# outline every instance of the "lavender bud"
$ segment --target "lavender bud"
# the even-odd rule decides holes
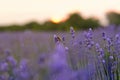
[[[105,60],[102,60],[102,63],[105,63]]]
[[[94,45],[94,41],[91,41],[91,45],[93,46]]]
[[[8,69],[8,63],[4,62],[3,62],[1,63],[0,64],[0,71],[7,71]]]
[[[105,37],[106,36],[104,31],[102,34],[102,37]]]
[[[10,56],[11,55],[11,51],[9,49],[5,49],[4,52],[6,56]]]
[[[91,45],[87,45],[87,48],[90,49],[91,49],[92,46]]]
[[[58,36],[54,35],[54,39],[55,43],[59,42],[57,41],[57,37]]]
[[[25,70],[27,68],[28,60],[24,59],[23,58],[20,62],[20,68],[21,70]]]
[[[39,58],[39,64],[43,64],[44,63],[46,59],[46,55],[45,54],[41,54]]]
[[[63,41],[65,41],[65,37],[63,35],[62,40]]]
[[[70,49],[67,47],[65,47],[65,50],[68,51]]]
[[[88,31],[90,39],[94,38],[93,37],[92,32],[93,32],[91,27],[90,29],[89,27],[89,31]]]
[[[73,27],[70,27],[70,32],[72,36],[73,40],[75,37],[75,31]]]
[[[17,65],[17,61],[15,60],[13,56],[8,56],[7,59],[6,59],[9,64],[13,67],[15,67]]]
[[[116,34],[115,37],[117,41],[119,38],[119,34]]]
[[[98,52],[100,48],[100,46],[97,42],[95,46],[96,46],[96,51]]]
[[[108,38],[107,39],[108,44],[111,44],[111,40],[112,39]]]
[[[113,56],[109,56],[110,59],[114,59],[114,57]]]
[[[102,34],[103,40],[106,40],[106,35],[104,31]]]
[[[92,33],[92,28],[89,28],[89,33]]]
[[[0,80],[6,80],[5,76],[4,75],[0,75]]]
[[[75,33],[73,32],[75,32],[73,27],[70,27],[70,33],[73,34]]]

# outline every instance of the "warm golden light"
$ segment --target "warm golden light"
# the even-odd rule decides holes
[[[52,19],[51,17],[51,21],[55,23],[59,23],[63,20],[62,19],[53,17]]]
[[[120,0],[0,0],[0,25],[13,24],[23,24],[27,22],[35,20],[35,21],[39,22],[43,22],[49,19],[54,22],[57,23],[58,23],[65,20],[67,15],[72,12],[81,12],[79,13],[86,17],[97,16],[103,23],[104,21],[103,19],[106,17],[104,16],[106,12],[111,11],[111,10],[114,11],[120,12]],[[26,5],[27,3],[27,7]]]

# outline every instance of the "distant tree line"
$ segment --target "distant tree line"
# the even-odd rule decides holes
[[[108,14],[107,12],[106,18],[107,16],[107,20],[109,21],[109,25],[110,24],[120,25],[120,13],[113,12],[109,12]]]
[[[0,27],[0,31],[23,31],[27,30],[40,31],[65,31],[69,30],[69,27],[72,26],[77,30],[84,30],[89,28],[90,27],[94,29],[99,27],[102,26],[99,21],[98,19],[94,18],[90,17],[92,18],[86,18],[88,19],[83,18],[79,13],[72,13],[74,14],[70,14],[68,19],[67,19],[64,21],[59,23],[55,23],[50,20],[47,21],[42,24],[35,22],[34,21],[26,24],[24,25],[16,25],[2,26]],[[120,14],[115,12],[110,12],[106,14],[107,19],[110,25],[111,24],[120,25]]]

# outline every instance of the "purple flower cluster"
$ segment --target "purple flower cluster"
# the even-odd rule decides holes
[[[53,66],[55,64],[60,66],[56,66],[55,65],[53,70],[52,68],[54,67],[49,68],[51,70],[54,72],[54,69],[56,70],[56,69],[60,71],[58,73],[64,74],[65,71],[68,70],[67,72],[77,74],[75,75],[80,76],[76,78],[75,76],[73,80],[119,80],[120,76],[119,78],[120,73],[119,70],[120,70],[118,66],[120,65],[120,46],[120,38],[119,34],[115,34],[115,36],[111,36],[106,34],[106,32],[102,32],[101,30],[101,34],[97,37],[100,39],[100,42],[96,40],[95,41],[94,34],[96,34],[91,28],[87,31],[84,34],[84,38],[83,36],[82,40],[74,40],[79,38],[75,38],[75,32],[72,26],[70,29],[70,31],[72,38],[72,43],[76,43],[76,45],[72,46],[68,46],[69,48],[67,55],[64,57],[58,58],[62,55],[64,55],[67,53],[65,52],[60,52],[65,48],[61,41],[56,47],[58,48],[59,45],[59,48],[55,54],[59,53],[60,54],[59,56],[55,56],[56,60],[55,59],[56,63],[52,63]],[[81,79],[83,75],[79,74],[82,72],[83,73],[85,72],[84,76],[88,78],[85,79]],[[65,64],[68,64],[67,65],[67,69],[66,67],[64,72],[64,68],[58,68],[61,66],[62,67],[64,66],[65,68]],[[52,80],[58,80],[62,78],[56,79],[58,78],[57,76],[59,75],[55,75],[56,77],[57,78]],[[65,63],[63,66],[61,63],[60,65],[61,61],[65,62]],[[71,65],[74,66],[76,66],[77,69],[72,68]],[[65,75],[69,78],[70,73]],[[69,63],[69,61],[65,61],[68,60],[72,61],[72,64]],[[60,50],[60,45],[62,44],[62,48]],[[79,42],[74,42],[74,41],[78,41]],[[78,47],[79,44],[81,47]],[[72,79],[68,79],[66,80],[70,80]],[[82,46],[84,48],[81,48]],[[78,54],[78,58],[77,56]],[[73,59],[71,60],[69,59]],[[63,80],[65,80],[64,78]],[[57,63],[59,64],[56,64]],[[90,65],[92,66],[89,66]]]
[[[62,35],[54,35],[54,45],[52,45],[52,42],[51,43],[49,42],[48,36],[46,37],[44,35],[41,35],[45,37],[45,40],[47,40],[47,42],[46,42],[47,46],[49,48],[48,53],[46,49],[42,43],[44,44],[45,42],[42,42],[40,40],[44,41],[44,39],[41,38],[39,39],[37,35],[38,35],[38,33],[35,33],[36,35],[32,39],[31,36],[34,34],[32,32],[29,32],[23,34],[27,34],[27,35],[23,35],[28,38],[26,39],[22,37],[22,34],[21,37],[18,38],[19,40],[16,39],[16,41],[20,42],[20,44],[16,42],[14,45],[16,44],[15,47],[13,47],[10,45],[12,48],[4,50],[4,52],[2,52],[2,49],[0,44],[0,50],[1,56],[0,56],[0,80],[120,80],[120,33],[118,31],[120,30],[118,27],[118,30],[116,30],[116,32],[111,30],[113,30],[113,28],[104,28],[93,30],[90,27],[87,31],[81,31],[75,32],[75,31],[73,27],[70,27],[70,34],[63,35],[63,33],[61,33]],[[12,53],[12,49],[16,49],[13,51],[14,54],[11,54]],[[41,50],[39,46],[42,45],[42,49]],[[46,52],[43,51],[43,54],[42,54],[42,50],[46,50]],[[10,42],[12,43],[13,42],[14,43],[14,41],[12,41],[12,38]],[[21,56],[22,52],[24,54],[24,56]],[[17,49],[16,46],[17,45],[17,47],[22,49]],[[51,36],[53,36],[53,34],[51,34]],[[0,39],[0,41],[3,41]],[[53,46],[54,46],[54,49],[53,49]],[[4,37],[3,35],[2,37]],[[67,38],[66,36],[68,36]],[[50,43],[49,45],[48,43]],[[32,48],[34,49],[32,50]],[[17,54],[15,52],[17,52]],[[2,53],[4,53],[3,55]],[[37,55],[38,57],[36,57]],[[50,36],[50,33],[49,36]],[[50,38],[53,41],[52,39]],[[35,53],[38,53],[38,54]],[[7,43],[7,41],[6,42]]]
[[[0,61],[0,80],[31,80],[32,76],[32,75],[29,68],[26,60],[22,59],[21,58],[20,62],[16,61],[18,60],[16,59],[12,56],[10,51],[9,50],[5,50],[5,58],[4,59]]]
[[[94,41],[92,40],[93,38],[93,33],[91,32],[93,32],[91,28],[90,27],[88,32],[85,32],[85,43],[87,48],[90,49],[92,49],[90,48],[94,45]]]

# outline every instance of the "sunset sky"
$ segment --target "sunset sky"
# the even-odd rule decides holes
[[[104,20],[104,14],[110,10],[120,12],[120,0],[0,0],[0,25],[17,24],[24,24],[24,23],[32,21],[43,22],[48,19],[57,20],[59,21],[65,18],[70,13],[76,12],[80,12],[84,17],[95,16],[93,17],[98,17],[100,19],[105,23]]]

